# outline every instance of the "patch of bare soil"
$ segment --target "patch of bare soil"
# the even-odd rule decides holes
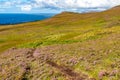
[[[75,72],[71,69],[69,67],[56,64],[55,62],[47,61],[47,65],[48,64],[57,69],[64,74],[69,77],[70,80],[85,80],[85,79],[89,77],[86,75],[82,76],[79,74]]]

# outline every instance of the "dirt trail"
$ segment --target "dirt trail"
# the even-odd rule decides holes
[[[69,80],[86,80],[87,79],[87,80],[90,80],[87,75],[81,73],[79,74],[79,73],[74,72],[75,71],[70,68],[68,66],[59,65],[51,60],[52,56],[49,56],[50,54],[40,54],[40,53],[36,53],[40,55],[37,55],[37,57],[34,56],[35,53],[35,54],[37,49],[35,48],[34,49],[31,49],[31,51],[30,52],[29,51],[27,55],[28,57],[35,58],[35,59],[41,59],[43,62],[45,62],[54,68],[56,68],[57,70],[60,71],[60,73],[64,74],[65,76],[69,78]],[[40,57],[38,58],[38,57]],[[45,59],[45,58],[47,58]],[[26,72],[28,72],[26,71]]]
[[[84,76],[84,77],[77,73],[73,71],[73,70],[66,66],[59,65],[54,62],[50,61],[47,61],[47,65],[48,64],[57,69],[62,73],[69,77],[70,80],[84,80],[89,76],[85,75]]]
[[[79,73],[74,72],[75,71],[68,67],[68,66],[64,66],[62,64],[60,65],[57,64],[57,63],[53,62],[53,60],[52,60],[53,58],[52,58],[53,56],[50,56],[51,55],[46,53],[46,54],[39,53],[38,51],[36,51],[37,49],[34,49],[34,51],[33,54],[36,59],[42,59],[43,60],[43,62],[45,62],[54,68],[56,68],[61,73],[64,74],[65,76],[68,77],[70,80],[86,80],[86,79],[89,80],[87,75],[81,73],[79,74]],[[37,55],[36,57],[35,55]],[[36,54],[34,55],[34,54]],[[39,54],[39,55],[38,55]]]

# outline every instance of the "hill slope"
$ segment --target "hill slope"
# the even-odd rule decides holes
[[[0,60],[0,79],[17,80],[57,80],[96,80],[100,79],[105,80],[119,80],[120,78],[120,34],[120,6],[119,6],[103,12],[89,13],[82,14],[69,12],[64,12],[46,20],[28,23],[13,25],[0,26],[0,53],[1,51]]]

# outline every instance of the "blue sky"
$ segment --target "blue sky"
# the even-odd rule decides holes
[[[120,5],[120,0],[0,0],[0,13],[58,13],[64,11],[80,12],[98,11],[102,11],[118,5]]]

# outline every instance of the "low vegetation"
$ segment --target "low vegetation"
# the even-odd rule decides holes
[[[5,80],[3,79],[10,80],[119,80],[120,78],[120,17],[119,13],[120,7],[116,7],[107,11],[96,13],[87,13],[83,14],[68,12],[64,12],[53,17],[49,19],[41,21],[26,23],[23,24],[0,26],[0,63],[0,79]]]

